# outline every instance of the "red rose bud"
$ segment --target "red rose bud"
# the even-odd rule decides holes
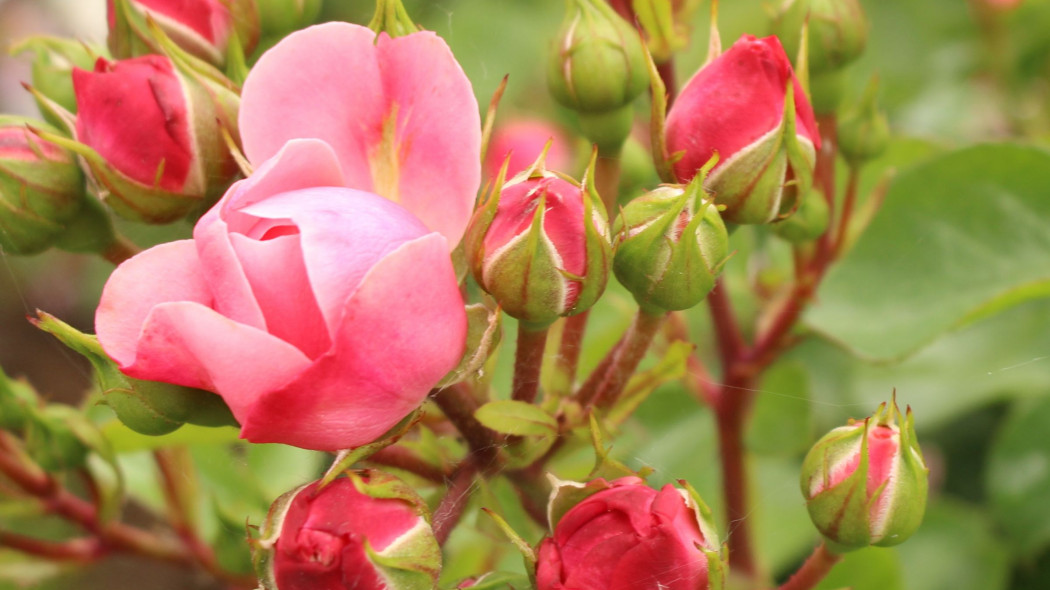
[[[162,45],[150,30],[146,19],[152,19],[169,38],[185,51],[220,68],[225,64],[230,51],[241,52],[241,59],[250,54],[258,41],[260,33],[259,14],[254,0],[107,0],[108,46],[116,58],[130,58],[160,52]]]
[[[659,310],[678,310],[687,309],[699,303],[713,287],[717,276],[728,257],[728,232],[713,202],[704,200],[701,175],[687,187],[664,185],[628,203],[617,220],[614,231],[620,241],[616,249],[613,267],[617,278],[634,296],[640,305]]]
[[[859,102],[850,109],[839,119],[837,137],[839,150],[850,164],[856,166],[881,155],[887,149],[891,134],[886,114],[879,107],[877,99],[878,83],[874,77],[870,82]]]
[[[861,55],[866,45],[868,24],[859,0],[786,0],[779,9],[773,24],[773,33],[782,40],[787,51],[792,55],[797,55],[803,24],[808,22],[808,63],[811,73],[819,76],[837,71]]]
[[[861,421],[851,420],[848,425],[834,429],[818,441],[807,454],[802,467],[801,488],[813,523],[837,551],[847,551],[872,545],[891,546],[905,541],[920,525],[925,508],[928,486],[928,473],[915,435],[913,416],[909,407],[902,427],[897,424],[901,416],[895,402],[882,404],[873,416]]]
[[[390,475],[374,470],[350,471],[323,486],[316,482],[301,487],[278,498],[271,508],[264,525],[262,538],[255,542],[255,563],[262,590],[420,590],[433,588],[441,567],[441,553],[428,521],[426,505],[407,484]]]
[[[54,245],[83,206],[84,196],[84,179],[72,153],[33,134],[26,125],[56,133],[54,129],[43,123],[9,115],[0,115],[0,247],[4,252],[25,255],[38,253]]]
[[[699,70],[682,90],[669,112],[666,122],[666,138],[668,153],[682,155],[672,166],[679,182],[688,182],[715,154],[719,158],[704,186],[715,196],[715,202],[727,208],[721,213],[726,222],[741,224],[767,223],[794,211],[798,194],[805,194],[811,182],[820,140],[812,108],[778,40],[774,37],[759,39],[746,34],[726,52]]]
[[[501,172],[491,196],[476,211],[467,232],[467,250],[473,274],[480,286],[493,296],[505,312],[519,320],[543,326],[562,316],[568,316],[588,309],[603,292],[607,281],[611,252],[607,222],[592,182],[593,162],[584,185],[545,169],[542,155],[532,167],[503,184]]]
[[[220,196],[238,170],[223,138],[224,129],[236,137],[236,112],[239,98],[220,81],[180,66],[167,57],[151,55],[112,63],[100,58],[93,71],[74,70],[73,77],[78,107],[75,129],[77,142],[70,142],[69,147],[84,157],[99,195],[119,215],[138,221],[165,223],[204,209]]]
[[[558,102],[579,113],[582,132],[603,151],[618,149],[629,133],[634,118],[629,104],[648,87],[649,77],[647,60],[639,33],[602,0],[570,0],[567,13],[550,58],[548,70],[548,83],[551,93]]]
[[[549,511],[553,533],[539,544],[537,557],[536,590],[630,590],[637,589],[694,590],[722,588],[725,566],[709,510],[693,492],[666,485],[658,491],[648,487],[639,477],[625,477],[610,482],[600,479],[586,483],[556,482]],[[565,512],[560,509],[567,501],[575,504]]]

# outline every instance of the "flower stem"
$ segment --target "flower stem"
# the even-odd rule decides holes
[[[499,450],[504,441],[500,435],[484,426],[475,418],[474,413],[480,405],[467,384],[461,382],[437,391],[433,398],[435,402],[461,434],[471,449],[471,455],[476,466],[485,473],[499,468]]]
[[[615,403],[646,352],[667,315],[667,312],[653,313],[640,308],[621,345],[617,348],[615,356],[595,390],[593,398],[580,401],[590,402],[601,407],[609,407]]]
[[[571,392],[575,380],[586,326],[589,316],[589,310],[567,317],[564,321],[555,368],[557,375],[554,382],[564,386],[564,392]]]
[[[126,238],[116,234],[112,243],[104,250],[100,254],[104,259],[116,266],[140,252],[140,250],[136,245]]]
[[[599,153],[595,166],[595,187],[603,202],[610,220],[615,218],[618,212],[619,184],[621,173],[621,149],[613,153]]]
[[[670,109],[677,95],[677,82],[675,74],[674,60],[673,56],[666,60],[655,64],[656,68],[664,85],[667,98],[667,108]]]
[[[849,168],[845,195],[843,199],[842,209],[839,216],[837,229],[835,233],[832,251],[832,259],[838,259],[844,252],[849,239],[849,227],[852,220],[854,207],[856,202],[859,180],[859,175],[860,167],[852,164]]]
[[[528,403],[532,403],[536,398],[538,391],[545,346],[549,329],[545,326],[538,328],[519,321],[516,354],[512,390],[512,399]]]
[[[842,556],[831,553],[823,542],[821,543],[787,582],[780,586],[778,590],[809,590],[815,587],[830,571],[835,564],[842,559]]]
[[[452,476],[445,494],[433,512],[432,521],[433,532],[439,544],[444,544],[460,519],[468,503],[474,478],[478,473],[477,465],[472,460],[468,459],[460,465]]]

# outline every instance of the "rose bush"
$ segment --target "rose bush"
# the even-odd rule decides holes
[[[443,40],[428,30],[394,38],[355,24],[333,22],[294,32],[264,54],[252,69],[243,87],[240,122],[245,153],[254,165],[274,155],[291,138],[319,138],[331,145],[338,156],[347,186],[380,195],[404,206],[433,230],[445,235],[451,249],[459,242],[469,221],[480,182],[480,115],[470,83]]]
[[[695,500],[682,490],[666,484],[659,492],[649,487],[639,477],[625,477],[609,482],[597,480],[585,485],[570,483],[562,487],[572,493],[581,493],[589,487],[600,488],[567,511],[553,526],[553,535],[543,540],[539,547],[536,580],[537,590],[626,590],[639,589],[694,590],[721,587],[721,562],[718,555],[719,542]]]
[[[311,449],[334,450],[370,443],[416,408],[435,384],[459,361],[464,349],[466,327],[465,312],[445,240],[399,206],[372,194],[347,188],[336,156],[326,144],[313,139],[290,142],[248,179],[238,182],[195,226],[193,239],[163,244],[139,254],[116,269],[104,289],[95,320],[100,344],[128,376],[212,390],[222,396],[242,426],[242,437],[254,442],[281,442]]]
[[[795,195],[807,191],[806,185],[797,190],[784,186],[791,179],[801,183],[812,174],[820,138],[812,108],[801,85],[795,77],[790,62],[776,37],[757,38],[746,34],[727,51],[699,70],[684,87],[668,113],[666,124],[666,141],[669,154],[683,153],[672,167],[680,183],[689,182],[716,153],[719,159],[707,178],[705,186],[715,197],[717,203],[726,207],[721,216],[728,222],[749,224],[770,222],[795,208]],[[789,84],[794,108],[786,108]]]

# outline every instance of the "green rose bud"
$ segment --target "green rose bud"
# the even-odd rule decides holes
[[[782,41],[786,50],[792,55],[797,55],[801,29],[804,23],[808,23],[808,51],[810,72],[816,75],[837,71],[861,55],[866,45],[868,24],[859,0],[786,0],[781,6],[773,24],[773,31]]]
[[[776,235],[791,243],[801,243],[810,242],[820,237],[828,227],[830,214],[827,202],[821,193],[815,190],[810,190],[801,200],[799,207],[794,214],[780,221],[773,223],[771,227]]]
[[[840,151],[850,164],[855,166],[879,156],[889,147],[890,131],[886,114],[878,107],[877,98],[878,83],[877,78],[872,78],[859,102],[840,118],[838,126],[838,142]]]
[[[802,467],[801,488],[813,523],[826,539],[833,551],[842,552],[869,546],[892,546],[905,541],[921,524],[927,498],[928,474],[915,434],[913,416],[909,407],[902,424],[898,424],[902,416],[895,402],[882,404],[873,416],[861,421],[851,420],[848,425],[834,429],[818,441],[807,454]]]
[[[620,241],[616,251],[613,266],[617,278],[633,294],[640,305],[653,311],[687,309],[699,303],[713,287],[717,276],[728,257],[728,233],[715,205],[706,196],[701,187],[705,174],[701,173],[686,187],[664,185],[630,202],[617,220],[614,231]]]

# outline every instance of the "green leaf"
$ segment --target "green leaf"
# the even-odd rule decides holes
[[[871,547],[847,553],[843,560],[835,566],[824,580],[816,586],[816,590],[834,590],[846,587],[856,590],[903,590],[904,586],[898,557],[894,551],[880,548]]]
[[[1036,148],[1004,144],[972,147],[941,156],[901,174],[891,187],[879,214],[842,263],[832,268],[818,294],[818,303],[806,317],[811,326],[865,358],[887,359],[903,357],[951,330],[1031,298],[1050,296],[1050,198],[1050,153]]]
[[[99,428],[105,437],[109,440],[115,453],[126,453],[187,444],[219,444],[236,442],[239,437],[239,430],[232,427],[211,428],[187,424],[178,430],[171,433],[159,436],[144,435],[130,429],[118,420],[112,420]]]
[[[780,363],[765,374],[760,387],[762,394],[757,397],[746,435],[747,448],[757,453],[789,456],[801,453],[808,449],[813,439],[813,425],[810,411],[808,375],[803,367],[796,363]]]
[[[485,426],[497,432],[511,435],[524,436],[546,436],[556,434],[558,427],[555,419],[538,407],[521,401],[509,400],[498,400],[487,403],[476,410],[475,417]]]
[[[688,359],[695,347],[692,343],[681,341],[675,341],[669,345],[656,365],[649,369],[632,375],[626,386],[622,395],[610,411],[606,418],[611,423],[617,425],[627,419],[654,390],[665,383],[683,378],[686,374]]]
[[[1045,547],[1050,540],[1050,513],[1047,509],[1047,500],[1050,496],[1050,438],[1046,434],[1050,429],[1050,397],[1044,397],[1036,402],[1018,404],[993,443],[988,461],[986,484],[995,518],[1009,536],[1020,553],[1031,556]]]
[[[928,590],[1003,590],[1007,588],[1010,576],[1008,551],[1001,541],[995,537],[992,524],[981,510],[960,502],[950,502],[942,499],[929,507],[923,524],[914,535],[899,547],[883,550],[897,553],[909,588]]]

